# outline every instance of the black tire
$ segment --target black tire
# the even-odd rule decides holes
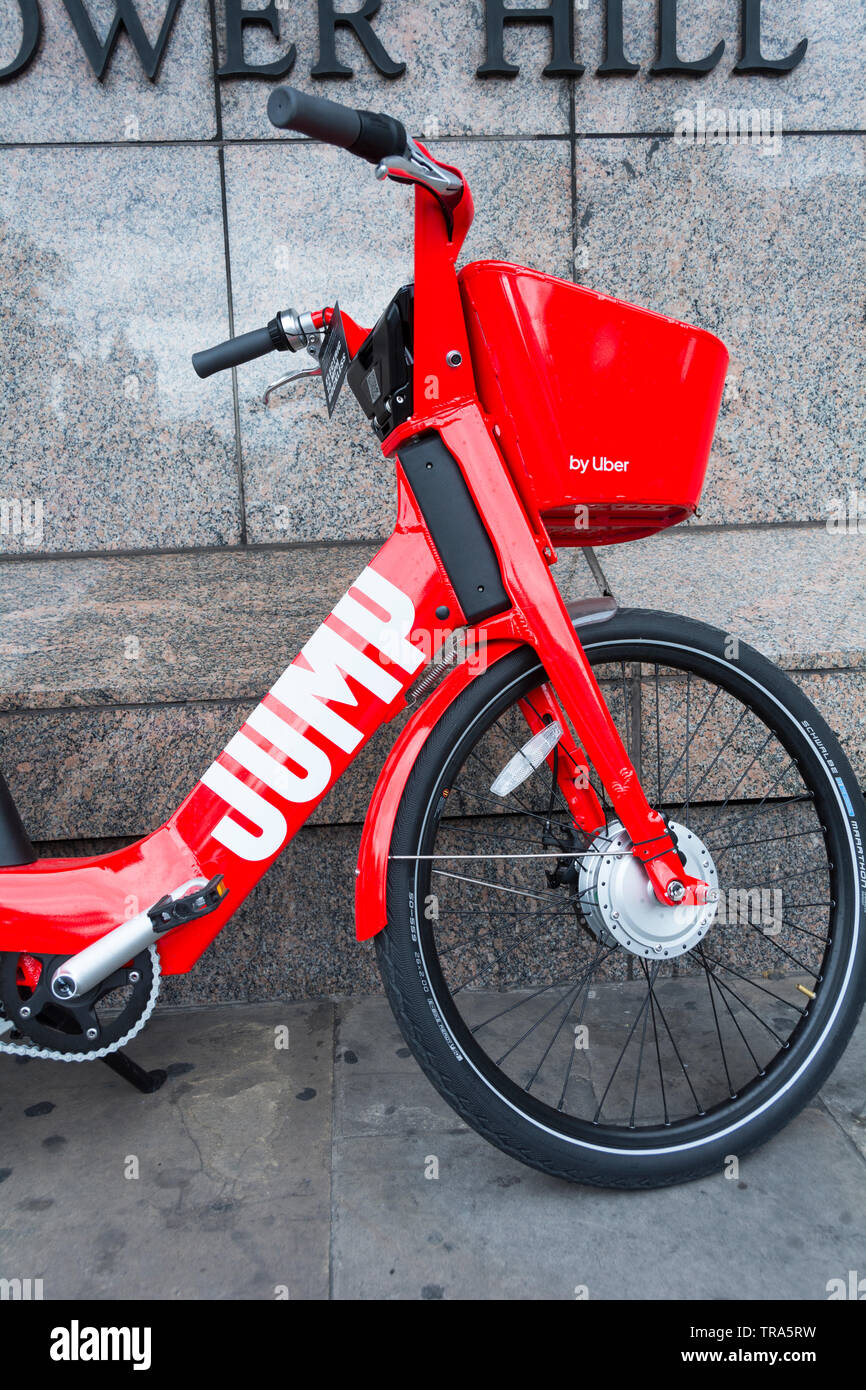
[[[726,635],[707,625],[668,614],[623,609],[610,620],[581,629],[583,645],[592,663],[621,659],[666,662],[720,687],[776,735],[809,791],[827,849],[829,927],[812,1000],[805,993],[801,1019],[765,1071],[718,1106],[679,1122],[655,1128],[595,1126],[540,1105],[494,1065],[463,1021],[437,957],[433,926],[418,909],[429,886],[430,863],[411,857],[430,852],[442,812],[442,793],[486,729],[524,693],[545,678],[537,658],[528,648],[513,653],[476,678],[440,720],[418,758],[406,786],[395,824],[388,877],[388,926],[376,939],[379,970],[400,1030],[422,1069],[452,1109],[484,1138],[523,1163],[563,1179],[610,1188],[651,1188],[687,1181],[721,1170],[731,1154],[740,1157],[768,1140],[803,1108],[828,1076],[848,1042],[866,995],[866,943],[861,921],[866,870],[862,838],[866,809],[854,775],[834,735],[799,688],[759,653],[741,642],[732,662]]]

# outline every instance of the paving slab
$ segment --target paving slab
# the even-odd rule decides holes
[[[158,1014],[129,1051],[141,1065],[169,1067],[169,1081],[155,1096],[140,1096],[99,1064],[78,1065],[0,1058],[0,1168],[6,1172],[0,1221],[0,1263],[4,1277],[43,1278],[46,1299],[273,1299],[282,1287],[293,1300],[328,1297],[332,1006],[306,1004],[168,1011]]]
[[[827,1109],[866,1159],[866,1023],[862,1020],[847,1050],[822,1090],[821,1097]]]
[[[0,1277],[43,1278],[46,1298],[144,1299],[579,1300],[826,1299],[828,1281],[862,1268],[866,1220],[866,1157],[858,1129],[866,1039],[864,1024],[823,1094],[768,1146],[742,1161],[736,1178],[715,1177],[658,1193],[608,1193],[566,1185],[510,1161],[459,1121],[423,1077],[406,1049],[384,997],[364,997],[346,1001],[164,1010],[130,1049],[141,1064],[169,1066],[170,1080],[156,1096],[140,1097],[102,1067],[0,1060]]]
[[[565,1185],[509,1159],[462,1125],[421,1075],[408,1070],[403,1042],[385,1001],[364,1000],[339,1006],[338,1043],[358,1060],[336,1071],[333,1182],[332,1286],[336,1299],[824,1299],[827,1281],[862,1266],[866,1217],[866,1169],[856,1149],[820,1102],[808,1108],[771,1143],[740,1162],[737,1178],[720,1175],[677,1188],[645,1193],[614,1193]],[[863,1024],[852,1050],[854,1067],[866,1041]]]

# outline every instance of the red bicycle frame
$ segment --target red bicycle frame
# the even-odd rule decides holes
[[[167,823],[136,844],[106,856],[75,860],[45,860],[0,870],[0,950],[69,956],[189,881],[223,875],[229,893],[212,914],[168,932],[158,945],[164,973],[186,973],[376,730],[405,707],[405,694],[432,653],[430,638],[470,626],[399,458],[400,448],[418,437],[437,436],[457,464],[492,544],[509,606],[469,636],[484,643],[488,663],[527,643],[539,655],[548,676],[541,695],[544,710],[563,723],[568,757],[559,760],[559,781],[578,826],[590,832],[604,823],[601,807],[586,778],[574,776],[587,761],[594,767],[660,900],[673,905],[705,902],[706,884],[687,876],[664,821],[647,801],[550,571],[556,557],[542,521],[522,500],[497,441],[497,424],[483,409],[478,396],[455,262],[474,215],[471,194],[466,185],[461,199],[448,209],[426,187],[415,188],[414,414],[383,441],[383,453],[396,459],[398,518],[392,535]],[[445,679],[405,726],[380,776],[367,815],[357,873],[357,934],[369,938],[386,925],[385,884],[393,824],[407,776],[435,721],[476,674],[471,664],[462,664]],[[356,353],[366,334],[346,318],[348,349]],[[316,327],[331,316],[327,309],[316,316]]]

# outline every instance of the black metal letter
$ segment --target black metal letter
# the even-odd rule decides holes
[[[742,26],[740,59],[731,71],[741,74],[777,75],[791,72],[802,60],[808,47],[808,38],[803,38],[787,59],[765,59],[761,53],[761,0],[742,0],[741,20]]]
[[[296,48],[293,43],[284,57],[269,64],[253,65],[245,61],[243,39],[245,27],[251,25],[267,25],[276,39],[280,39],[280,23],[275,4],[273,0],[264,8],[250,10],[243,8],[243,0],[225,0],[226,61],[217,74],[221,78],[230,76],[281,77],[289,73],[296,59]]]
[[[652,75],[690,75],[701,76],[711,71],[718,64],[725,49],[725,42],[721,40],[711,54],[704,59],[692,61],[681,61],[677,54],[677,0],[659,0],[659,52],[657,60],[649,70]]]
[[[338,61],[336,50],[336,31],[338,27],[350,27],[380,74],[391,79],[400,76],[405,72],[406,63],[392,61],[369,21],[381,8],[381,0],[365,0],[358,11],[334,11],[334,0],[318,0],[320,49],[318,61],[311,71],[312,78],[353,78],[354,70]]]
[[[41,19],[37,0],[18,0],[21,11],[23,31],[21,44],[17,54],[10,64],[0,70],[0,80],[6,79],[24,71],[32,60],[36,52],[41,35]]]
[[[639,65],[626,60],[624,50],[623,19],[623,0],[606,0],[605,11],[605,27],[606,37],[604,62],[596,69],[597,75],[633,75],[639,71]]]
[[[104,44],[100,43],[81,0],[64,0],[64,4],[86,55],[98,80],[102,81],[121,29],[125,29],[138,55],[146,75],[151,81],[155,79],[179,5],[181,0],[171,0],[155,45],[150,44],[132,0],[115,0],[116,8],[114,20]]]
[[[552,26],[552,59],[543,70],[544,76],[580,76],[584,71],[583,65],[575,62],[573,56],[572,0],[550,0],[549,5],[528,9],[507,9],[504,0],[486,0],[487,22],[487,57],[485,63],[477,69],[477,76],[513,77],[519,74],[519,66],[506,62],[504,55],[504,29],[506,24],[546,22]]]

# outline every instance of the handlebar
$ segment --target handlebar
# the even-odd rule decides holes
[[[423,187],[435,195],[445,216],[450,238],[454,225],[453,211],[468,190],[460,172],[440,163],[407,134],[401,121],[383,114],[355,109],[284,86],[273,90],[268,101],[268,115],[274,127],[293,130],[343,149],[376,166],[376,176]],[[279,314],[266,326],[192,355],[192,363],[199,378],[238,366],[275,351],[309,350],[318,356],[324,324],[323,313],[299,315],[293,309]],[[471,196],[461,238],[472,219]]]
[[[267,326],[228,340],[193,355],[192,362],[197,375],[203,379],[217,372],[241,365],[275,351],[298,351],[304,349],[315,352],[319,345],[320,337],[329,318],[329,311],[325,310],[299,314],[295,309],[279,312]]]
[[[204,379],[220,371],[241,365],[277,350],[277,346],[273,340],[268,327],[258,329],[228,340],[193,355],[192,362],[195,371],[200,378]]]
[[[403,123],[387,115],[351,108],[320,97],[309,95],[291,87],[283,86],[274,90],[269,97],[267,110],[270,121],[276,128],[293,130],[343,149],[375,165],[392,156],[407,153],[408,139]]]

